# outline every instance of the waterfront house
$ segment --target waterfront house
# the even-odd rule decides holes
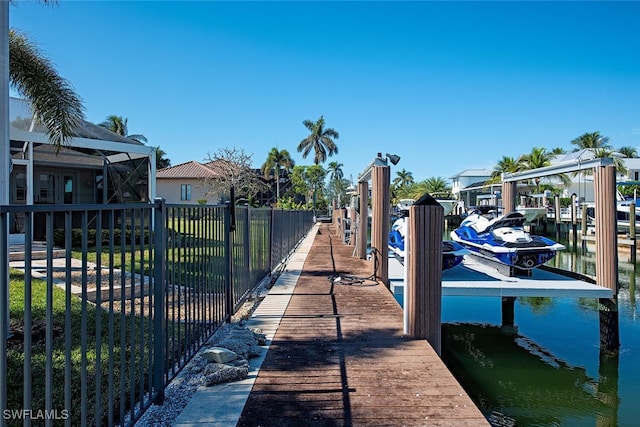
[[[190,161],[158,170],[156,176],[156,186],[158,197],[163,197],[168,204],[194,204],[199,202],[209,204],[215,204],[221,202],[223,195],[213,191],[211,186],[206,183],[218,176],[218,172],[209,166],[195,161]]]
[[[9,105],[10,125],[10,148],[11,162],[9,203],[21,205],[56,204],[100,204],[130,202],[147,202],[155,198],[155,165],[156,148],[122,136],[87,121],[82,121],[67,145],[57,152],[49,140],[44,126],[35,120],[29,103],[25,100],[11,97]],[[24,216],[15,214],[10,219],[11,243],[24,242]],[[41,239],[44,228],[38,226],[39,217],[34,215],[34,239]]]
[[[468,169],[451,177],[452,183],[452,192],[459,201],[457,207],[457,214],[463,213],[466,208],[482,204],[500,205],[501,182],[489,183],[492,171],[487,169]],[[562,189],[561,196],[567,198],[575,193],[580,203],[592,203],[594,199],[593,176],[587,173],[568,174],[570,181],[567,185],[557,177],[545,177],[542,182],[551,184],[558,188]],[[637,184],[640,180],[640,158],[621,158],[627,170],[625,174],[618,173],[617,179],[618,183]],[[555,156],[551,161],[551,165],[557,165],[565,163],[573,163],[577,164],[596,158],[593,149],[582,149],[571,153]],[[533,194],[534,189],[531,183],[518,183],[518,194],[521,196],[517,202],[523,205],[527,196],[540,197],[541,195]]]
[[[477,197],[482,196],[491,195],[493,189],[484,183],[491,178],[492,171],[488,169],[467,169],[449,178],[452,182],[452,187],[451,192],[459,202],[455,213],[459,214],[464,213],[466,207],[477,205]]]
[[[158,170],[156,176],[157,196],[165,199],[167,204],[220,204],[229,199],[222,188],[217,188],[216,183],[217,178],[233,175],[234,167],[232,163],[219,159],[203,163],[190,161]],[[258,169],[252,169],[248,172],[255,174],[264,184],[265,191],[259,191],[253,198],[257,205],[262,206],[272,203],[275,199],[275,192],[273,188],[275,184],[273,177],[264,177]],[[246,197],[236,189],[236,202],[240,203]]]

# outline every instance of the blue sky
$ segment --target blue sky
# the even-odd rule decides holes
[[[278,2],[62,1],[55,7],[33,1],[17,2],[10,6],[10,26],[29,35],[83,98],[87,120],[98,123],[113,113],[128,118],[130,134],[144,134],[152,146],[160,146],[174,165],[191,160],[202,161],[221,148],[241,148],[251,155],[255,167],[260,167],[272,147],[288,150],[298,165],[312,165],[312,155],[303,160],[296,145],[309,133],[301,122],[324,116],[327,125],[340,133],[338,154],[327,160],[342,163],[345,177],[357,178],[378,152],[399,154],[402,161],[391,169],[392,179],[399,169],[410,170],[417,181],[433,176],[446,178],[470,168],[491,168],[504,156],[516,157],[536,147],[573,149],[569,141],[585,132],[600,131],[614,147],[631,146],[640,149],[640,2]]]

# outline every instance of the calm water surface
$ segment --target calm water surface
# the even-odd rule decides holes
[[[621,347],[618,355],[609,355],[599,350],[599,320],[597,299],[535,298],[517,298],[515,305],[515,327],[501,327],[501,299],[488,297],[443,297],[443,359],[494,426],[640,426],[640,316],[636,301],[640,296],[636,289],[638,266],[628,263],[628,254],[620,253],[619,267],[621,288],[619,299],[619,314]],[[567,245],[567,250],[559,253],[549,264],[565,269],[593,275],[595,271],[593,251],[582,254],[568,243],[559,240]]]

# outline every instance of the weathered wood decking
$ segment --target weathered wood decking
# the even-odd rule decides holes
[[[483,426],[489,424],[426,340],[416,340],[403,335],[403,311],[388,290],[381,284],[373,285],[371,280],[359,285],[347,285],[330,281],[328,277],[337,274],[367,277],[371,273],[369,263],[352,256],[353,248],[342,243],[328,224],[321,224],[291,298],[245,406],[238,426],[292,426],[296,425],[339,426],[360,425],[391,426],[414,425],[443,426]]]

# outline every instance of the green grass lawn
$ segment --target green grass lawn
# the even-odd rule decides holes
[[[150,363],[149,358],[148,321],[140,317],[116,313],[110,317],[107,311],[72,296],[69,301],[70,325],[66,327],[65,312],[67,304],[65,290],[52,286],[53,304],[53,343],[52,360],[53,390],[45,390],[45,372],[46,356],[45,347],[46,325],[46,283],[35,279],[32,284],[31,300],[32,324],[32,355],[30,360],[32,368],[32,410],[45,410],[45,397],[48,393],[53,398],[53,409],[59,411],[68,410],[72,425],[79,425],[83,415],[87,418],[88,424],[106,424],[108,420],[107,408],[112,410],[117,421],[123,403],[128,410],[130,398],[121,399],[119,392],[121,384],[128,394],[132,387],[137,391],[140,387],[139,378],[146,378],[139,372],[145,370]],[[25,287],[24,277],[21,272],[11,271],[9,287],[10,313],[10,323],[13,336],[8,343],[8,409],[24,409],[23,395],[25,351],[24,347]],[[65,406],[65,371],[68,367],[71,374],[70,392],[71,408]],[[108,386],[110,380],[115,390],[113,401],[109,403]],[[128,361],[124,372],[120,372],[120,361],[122,355]],[[66,356],[66,338],[70,339],[69,357]],[[81,414],[83,397],[86,401],[86,414]],[[82,342],[82,324],[86,327],[85,343]],[[86,382],[82,388],[81,375],[86,370]],[[96,388],[100,394],[100,402],[96,403]],[[141,331],[145,334],[145,342],[140,342]],[[108,365],[110,353],[113,362],[113,366]],[[110,333],[114,344],[109,346]]]

